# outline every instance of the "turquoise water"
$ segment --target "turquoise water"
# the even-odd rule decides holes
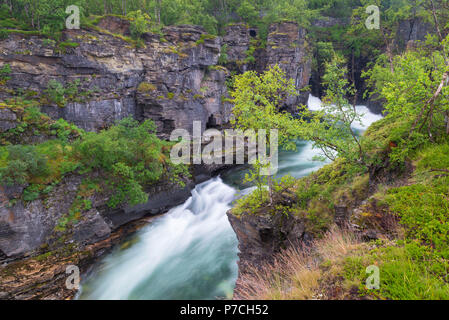
[[[198,185],[192,192],[192,196],[184,204],[173,209],[163,216],[159,217],[129,240],[133,245],[125,249],[117,249],[105,258],[97,270],[82,285],[80,299],[214,299],[231,297],[237,276],[238,242],[226,215],[235,199],[251,189],[241,184],[246,168],[240,168],[220,177],[215,178]],[[311,144],[300,142],[296,152],[285,152],[280,155],[279,168],[279,176],[289,172],[298,177],[303,176],[324,164],[311,160]]]
[[[243,185],[242,181],[247,168],[241,167],[228,172],[221,177],[214,178],[199,185],[192,191],[192,195],[184,204],[172,209],[166,214],[156,219],[152,223],[136,233],[129,241],[134,244],[125,249],[117,249],[102,260],[99,266],[82,284],[79,299],[214,299],[231,297],[237,276],[238,244],[237,239],[227,218],[226,213],[231,207],[231,203],[238,197],[251,190],[250,186]],[[324,163],[312,159],[319,152],[311,148],[311,143],[299,141],[295,152],[280,152],[278,177],[289,174],[297,178],[304,176],[321,167]],[[372,114],[363,106],[358,107],[366,114],[363,118],[365,126],[355,127],[360,131],[380,117]],[[313,98],[309,102],[309,106],[316,109],[320,107],[319,99]]]

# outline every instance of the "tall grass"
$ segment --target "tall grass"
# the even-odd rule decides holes
[[[324,235],[324,237],[315,241],[307,246],[293,244],[288,248],[278,254],[272,263],[264,265],[260,267],[250,267],[248,272],[240,277],[237,287],[234,294],[234,299],[240,299],[249,300],[256,299],[269,300],[273,299],[286,300],[299,300],[318,299],[322,297],[320,280],[322,276],[323,271],[320,265],[324,263],[331,264],[347,255],[360,244],[359,239],[351,232],[334,227]]]

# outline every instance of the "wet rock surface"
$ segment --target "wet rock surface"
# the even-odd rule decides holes
[[[228,218],[237,236],[239,243],[239,277],[234,292],[238,290],[240,276],[271,261],[275,255],[292,244],[306,243],[312,239],[311,235],[306,232],[305,223],[300,219],[291,215],[265,215],[247,214],[245,213],[238,217],[229,212],[227,212]]]
[[[277,63],[292,77],[300,88],[307,84],[310,72],[304,46],[305,33],[294,24],[279,24],[273,27],[270,40],[277,45],[256,49],[257,64],[241,63],[246,59],[251,40],[257,36],[257,30],[238,25],[229,27],[224,37],[208,36],[202,27],[182,25],[163,28],[163,37],[156,34],[144,34],[143,39],[144,46],[139,47],[114,34],[129,35],[129,23],[116,17],[107,17],[99,22],[98,27],[109,32],[90,30],[68,30],[63,32],[60,43],[42,37],[13,34],[0,41],[0,65],[9,64],[12,70],[9,80],[0,89],[0,101],[14,98],[20,95],[39,101],[40,109],[54,119],[63,118],[88,131],[98,131],[111,125],[116,121],[131,116],[138,120],[152,119],[156,123],[158,135],[167,139],[174,128],[192,131],[193,121],[201,121],[201,129],[223,127],[229,122],[232,105],[227,101],[228,95],[226,82],[232,69],[241,72],[252,69],[260,72]],[[67,228],[61,227],[72,207],[83,178],[76,175],[66,177],[44,197],[31,201],[22,201],[21,196],[25,186],[0,186],[0,299],[29,299],[34,298],[57,299],[72,298],[75,291],[65,289],[66,265],[74,264],[85,270],[140,223],[148,223],[148,218],[165,212],[186,200],[195,183],[201,182],[220,172],[226,166],[216,165],[206,165],[194,167],[194,179],[181,188],[163,180],[148,189],[149,201],[139,206],[112,209],[107,206],[108,194],[89,196],[92,207]],[[297,225],[260,231],[258,244],[265,247],[270,239],[278,239],[271,251],[276,251],[288,239],[295,239],[303,233]],[[51,100],[47,90],[52,79],[66,88],[76,83],[77,95],[67,98],[63,106]],[[19,123],[16,111],[0,105],[0,133],[16,128]],[[229,65],[221,66],[217,62],[226,43]],[[45,141],[48,137],[41,135],[20,143],[36,143]],[[264,257],[263,251],[254,252],[254,260]]]
[[[192,130],[192,121],[201,121],[203,129],[226,124],[230,117],[231,105],[228,100],[226,80],[230,73],[226,68],[238,72],[249,70],[262,71],[277,63],[294,80],[299,90],[308,84],[310,76],[310,61],[305,48],[305,30],[298,28],[296,23],[279,23],[270,27],[267,48],[257,48],[254,53],[256,63],[245,62],[252,39],[256,39],[258,31],[243,24],[228,25],[224,37],[209,36],[202,27],[187,25],[165,27],[162,31],[163,38],[156,34],[144,34],[142,47],[138,47],[113,34],[129,35],[129,23],[116,17],[106,17],[100,21],[98,27],[111,33],[104,33],[93,30],[68,30],[63,32],[61,43],[34,36],[27,37],[19,34],[14,34],[0,41],[0,64],[9,63],[12,69],[11,78],[6,85],[6,90],[0,90],[0,99],[6,99],[20,92],[33,96],[41,96],[41,109],[55,119],[63,118],[88,131],[100,130],[127,116],[131,116],[139,120],[150,119],[155,121],[160,136],[167,139],[174,128]],[[68,99],[63,107],[47,99],[45,92],[51,79],[66,87],[79,80],[77,98],[73,101]],[[14,127],[13,115],[0,109],[0,130],[4,131]],[[226,67],[217,65],[223,47],[226,47],[227,62]],[[305,95],[298,98],[291,98],[287,103],[293,109],[294,104],[305,101]],[[69,47],[60,44],[71,43]]]
[[[273,66],[277,64],[286,74],[287,78],[293,79],[297,90],[298,96],[289,97],[286,102],[288,110],[293,113],[296,112],[296,107],[302,104],[306,104],[308,97],[308,92],[304,93],[299,91],[309,84],[311,73],[311,60],[309,54],[306,50],[305,42],[306,32],[304,28],[299,28],[297,24],[292,22],[275,23],[270,26],[267,41],[267,60],[268,66]]]

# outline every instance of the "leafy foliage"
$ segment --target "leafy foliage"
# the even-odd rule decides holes
[[[148,14],[144,13],[143,14],[141,10],[139,10],[128,13],[127,17],[131,19],[130,28],[131,35],[136,39],[140,38],[143,34],[149,31],[150,27],[150,17]]]
[[[356,110],[354,105],[350,104],[347,97],[355,94],[353,85],[349,83],[346,77],[347,70],[344,66],[344,58],[335,55],[331,62],[326,62],[326,72],[323,78],[324,84],[327,88],[325,98],[323,99],[324,107],[321,111],[313,112],[306,109],[299,111],[303,117],[300,121],[299,134],[303,139],[313,141],[313,146],[320,149],[327,158],[334,160],[339,156],[351,162],[366,165],[366,154],[362,146],[361,139],[356,133],[352,127],[354,123],[361,123],[361,116]]]
[[[4,64],[0,69],[0,83],[8,81],[10,78],[11,68],[9,64]]]
[[[296,94],[295,86],[292,79],[285,78],[285,72],[276,65],[259,76],[256,72],[252,71],[245,72],[244,74],[235,76],[233,83],[233,89],[230,93],[233,99],[234,107],[232,111],[234,118],[230,121],[236,128],[241,130],[254,129],[254,130],[275,128],[279,130],[279,145],[289,149],[294,149],[296,146],[292,140],[296,136],[295,127],[296,129],[295,121],[289,113],[280,110],[289,96]]]
[[[449,89],[448,85],[449,59],[447,55],[449,38],[446,38],[442,43],[430,44],[430,47],[422,47],[415,50],[410,50],[401,55],[396,56],[392,61],[392,69],[386,59],[382,59],[369,71],[364,75],[369,76],[369,81],[375,88],[375,92],[386,101],[385,106],[388,118],[404,119],[400,124],[391,131],[392,139],[397,146],[390,156],[393,161],[402,162],[411,152],[424,143],[434,141],[443,133],[449,133],[449,106],[448,99]]]
[[[2,147],[0,151],[0,160],[7,165],[0,166],[0,180],[2,181],[7,185],[24,184],[33,176],[38,176],[45,175],[48,171],[47,159],[42,154],[38,153],[34,146],[12,145],[13,146]]]
[[[141,124],[130,118],[125,118],[109,129],[98,133],[86,133],[81,140],[73,145],[75,156],[83,165],[86,170],[99,169],[108,173],[110,186],[115,190],[114,196],[109,201],[110,206],[114,207],[121,203],[126,202],[132,205],[146,201],[147,197],[143,187],[157,181],[166,173],[181,184],[181,172],[187,173],[181,169],[181,165],[175,166],[164,156],[164,151],[168,151],[167,144],[156,137],[154,123],[148,120]]]

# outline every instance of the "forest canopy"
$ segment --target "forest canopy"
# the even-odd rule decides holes
[[[324,16],[350,19],[352,15],[364,14],[364,9],[369,3],[364,0],[248,0],[242,1],[238,0],[0,0],[0,28],[28,29],[37,30],[46,33],[63,30],[65,18],[69,15],[64,11],[70,4],[79,6],[82,17],[107,15],[108,14],[126,16],[131,12],[140,11],[148,16],[154,24],[161,25],[191,24],[202,25],[209,33],[218,34],[223,33],[223,27],[230,23],[243,22],[260,27],[263,31],[271,23],[283,20],[297,21],[302,26],[309,26],[314,19]],[[375,0],[375,4],[379,6],[387,21],[386,29],[390,28],[388,24],[399,19],[422,14],[427,1],[395,0]],[[437,11],[444,15],[447,0],[436,1]]]

